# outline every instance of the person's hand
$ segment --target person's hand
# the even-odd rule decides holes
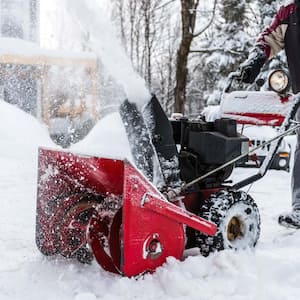
[[[248,58],[245,62],[240,65],[241,79],[241,81],[248,84],[252,84],[253,83],[260,72],[261,68],[266,60],[266,56],[263,50],[259,49],[260,48],[255,48],[250,54]]]
[[[257,65],[257,64],[250,62],[247,64],[241,65],[240,67],[241,77],[241,81],[248,84],[252,84],[254,82],[260,71],[260,66]]]

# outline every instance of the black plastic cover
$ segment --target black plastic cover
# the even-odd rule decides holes
[[[189,136],[188,149],[193,152],[197,154],[202,163],[212,165],[220,165],[225,163],[241,155],[241,150],[242,142],[246,142],[249,140],[244,136],[229,137],[219,132],[198,132],[190,131]]]

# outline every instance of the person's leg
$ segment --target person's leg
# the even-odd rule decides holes
[[[292,185],[292,206],[293,210],[300,210],[300,137],[298,132],[297,139],[297,144],[295,152],[294,160],[294,164],[292,174],[291,187]]]
[[[294,158],[294,163],[292,173],[291,185],[292,191],[292,211],[289,213],[284,214],[280,215],[278,220],[279,224],[280,224],[286,227],[296,228],[300,228],[300,131],[298,131],[297,134],[297,143]],[[300,109],[297,114],[297,121],[299,121],[300,119]]]

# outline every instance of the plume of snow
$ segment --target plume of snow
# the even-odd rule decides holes
[[[118,40],[114,31],[113,25],[109,17],[110,16],[111,6],[107,1],[102,1],[79,0],[75,1],[69,0],[64,0],[64,2],[66,9],[79,24],[82,31],[90,33],[90,47],[101,59],[103,63],[117,82],[122,85],[129,100],[138,104],[142,105],[150,99],[150,95],[145,82],[134,70],[130,60],[126,54],[121,44]]]

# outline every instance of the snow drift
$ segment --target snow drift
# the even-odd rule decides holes
[[[71,146],[70,149],[72,151],[79,152],[84,154],[93,155],[101,157],[124,158],[131,158],[131,154],[129,145],[126,133],[121,119],[119,113],[113,113],[106,116],[98,122],[85,138],[81,141]]]
[[[26,113],[17,107],[0,100],[0,140],[1,138],[0,157],[3,158],[20,159],[20,160],[33,162],[37,160],[37,151],[39,146],[53,147],[57,147],[50,138],[48,131],[45,125],[44,125],[34,117]]]

